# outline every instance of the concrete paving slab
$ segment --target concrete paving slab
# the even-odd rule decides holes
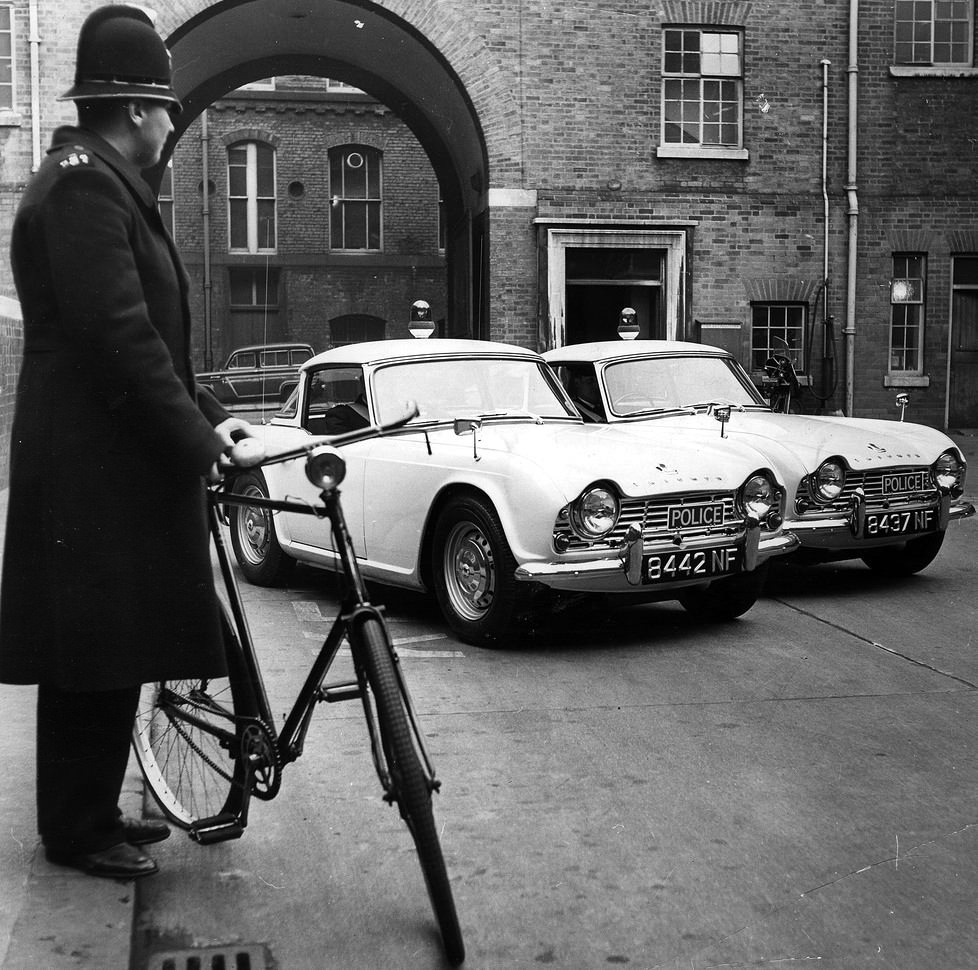
[[[84,966],[98,970],[126,970],[129,966],[135,902],[134,883],[94,878],[46,862],[36,832],[35,790],[35,721],[36,687],[0,685],[0,709],[3,713],[3,728],[0,732],[0,764],[5,778],[0,790],[0,969],[5,970],[65,970]],[[137,815],[141,813],[143,785],[135,765],[131,761],[123,794],[123,811]],[[0,550],[5,529],[8,490],[0,490]]]

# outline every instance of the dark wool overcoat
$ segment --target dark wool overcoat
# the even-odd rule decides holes
[[[0,682],[37,683],[78,690],[114,689],[156,680],[218,674],[224,665],[206,522],[203,477],[223,449],[214,426],[228,416],[212,397],[196,394],[189,353],[190,329],[186,274],[157,210],[154,194],[137,169],[100,137],[82,129],[62,128],[55,133],[51,150],[21,199],[12,233],[11,258],[24,321],[24,350],[12,430],[8,517],[0,597]]]

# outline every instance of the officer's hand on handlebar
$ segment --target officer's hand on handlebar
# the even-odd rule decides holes
[[[264,443],[258,437],[254,426],[240,418],[231,417],[215,426],[215,430],[220,436],[224,444],[224,452],[221,457],[212,467],[208,478],[211,483],[220,482],[226,473],[233,468],[250,467],[261,462],[265,455]]]

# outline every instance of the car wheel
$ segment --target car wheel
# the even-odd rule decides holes
[[[245,578],[254,585],[270,587],[280,585],[288,578],[295,566],[295,560],[285,554],[276,537],[271,511],[254,506],[241,505],[228,506],[232,547]],[[269,492],[263,474],[255,472],[249,472],[236,478],[233,489],[235,493],[256,498],[269,498]]]
[[[942,530],[935,533],[908,540],[904,543],[894,546],[887,546],[866,550],[861,557],[864,563],[875,572],[888,577],[900,577],[912,575],[922,570],[933,561],[941,549],[945,534]]]
[[[712,621],[722,621],[735,619],[749,611],[764,590],[769,565],[765,563],[752,571],[711,582],[707,587],[691,587],[680,592],[679,600],[684,609],[696,616]]]
[[[528,601],[514,576],[516,564],[497,515],[490,503],[473,495],[452,500],[441,512],[435,526],[432,563],[435,594],[440,608],[451,629],[465,642],[486,646],[501,646],[510,633],[515,622]]]

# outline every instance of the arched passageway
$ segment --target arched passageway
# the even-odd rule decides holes
[[[331,78],[359,87],[392,109],[416,136],[430,160],[441,187],[447,222],[446,258],[450,333],[488,337],[486,280],[488,267],[487,226],[487,151],[479,120],[459,78],[436,48],[415,28],[380,7],[344,0],[229,0],[202,9],[167,38],[173,56],[174,86],[185,106],[178,119],[176,137],[211,103],[242,84],[270,76],[305,74]]]

